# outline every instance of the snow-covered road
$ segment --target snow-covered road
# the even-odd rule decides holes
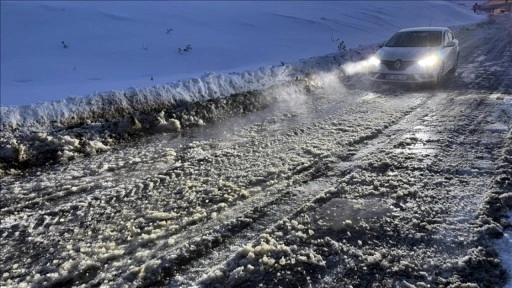
[[[457,285],[473,283],[482,287],[499,287],[505,285],[507,276],[492,245],[511,224],[505,217],[506,208],[512,208],[512,79],[512,23],[509,17],[496,17],[480,24],[461,28],[456,34],[462,44],[460,66],[456,76],[441,88],[381,87],[374,89],[360,77],[335,81],[323,81],[318,87],[293,84],[270,88],[252,105],[262,108],[250,113],[233,113],[223,120],[176,133],[146,135],[99,154],[50,167],[25,169],[20,173],[4,173],[1,190],[0,261],[0,287],[112,286],[229,287],[417,287],[462,287]],[[265,99],[279,99],[270,108]],[[235,102],[247,101],[242,94]]]

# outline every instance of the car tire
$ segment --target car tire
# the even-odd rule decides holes
[[[436,87],[440,86],[443,80],[444,72],[444,63],[445,62],[441,63],[441,66],[435,80],[433,82],[433,86]]]
[[[450,70],[450,74],[452,75],[456,75],[455,74],[457,70],[459,59],[459,54],[457,54],[456,60],[453,66]]]

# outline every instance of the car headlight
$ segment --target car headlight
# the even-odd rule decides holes
[[[439,59],[436,55],[433,55],[426,57],[418,61],[418,64],[423,67],[430,67],[435,65],[438,63]]]
[[[374,66],[376,66],[380,64],[381,63],[380,58],[379,60],[376,56],[372,56],[372,57],[368,59],[368,63]]]

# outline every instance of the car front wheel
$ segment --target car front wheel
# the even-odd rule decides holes
[[[444,63],[442,63],[436,78],[434,82],[435,87],[436,86],[438,86],[442,83],[444,74]]]
[[[458,65],[459,59],[459,54],[457,54],[457,56],[453,66],[450,70],[450,74],[455,75]]]

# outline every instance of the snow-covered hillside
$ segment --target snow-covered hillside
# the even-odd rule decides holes
[[[478,21],[482,18],[473,14],[468,7],[451,2],[415,1],[338,1],[251,1],[198,1],[125,2],[107,1],[63,1],[55,2],[33,1],[1,1],[1,107],[25,105],[64,99],[71,96],[83,96],[93,93],[113,90],[118,91],[132,87],[143,88],[201,76],[210,72],[220,73],[253,71],[260,67],[295,62],[303,58],[335,52],[341,40],[349,48],[384,40],[398,29],[411,26],[437,26],[454,25]],[[208,83],[209,89],[218,89],[221,94],[248,89],[257,89],[285,79],[266,73],[260,73],[255,77],[248,77],[243,84],[229,76],[219,80],[232,89],[219,89],[220,83]],[[196,89],[185,85],[153,87],[164,97],[173,91],[183,89],[182,94],[194,94]],[[8,113],[3,114],[3,121],[16,121],[7,117]],[[66,110],[66,103],[61,103],[57,109]],[[191,85],[202,81],[196,78]],[[188,44],[192,48],[188,51],[184,51]],[[69,105],[76,105],[76,101],[71,101]],[[271,78],[266,80],[256,78]]]

